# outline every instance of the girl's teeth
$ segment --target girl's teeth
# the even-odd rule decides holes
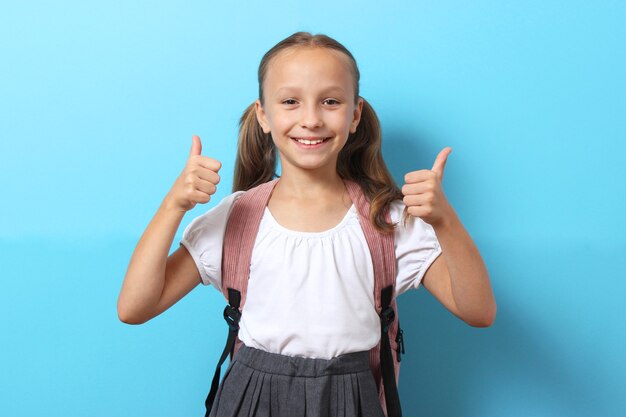
[[[323,142],[323,139],[312,141],[304,139],[295,139],[300,143],[301,143],[309,145],[314,144],[318,144]]]

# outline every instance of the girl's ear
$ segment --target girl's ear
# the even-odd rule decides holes
[[[255,102],[255,108],[257,120],[262,128],[264,133],[268,134],[270,131],[269,124],[268,124],[266,115],[261,103],[259,99],[258,98]]]
[[[363,98],[359,96],[358,101],[353,114],[353,119],[351,123],[350,129],[350,133],[355,133],[361,118],[362,111],[363,105]]]

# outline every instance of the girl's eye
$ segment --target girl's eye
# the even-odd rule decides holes
[[[297,103],[296,100],[292,99],[289,99],[285,100],[281,103],[288,105],[293,105]]]
[[[330,105],[336,105],[340,102],[334,99],[326,99],[325,98],[324,103]]]

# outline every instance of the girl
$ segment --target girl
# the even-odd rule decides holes
[[[259,97],[242,115],[233,192],[209,211],[193,220],[185,230],[179,248],[168,256],[170,246],[184,214],[198,203],[209,203],[219,181],[220,162],[202,155],[200,137],[194,136],[189,160],[139,241],[131,259],[118,301],[119,320],[132,324],[144,323],[163,312],[201,283],[222,289],[222,251],[227,223],[234,204],[251,188],[274,181],[259,225],[249,265],[247,299],[242,310],[238,334],[242,344],[229,365],[211,409],[211,416],[327,415],[384,416],[366,353],[381,341],[380,319],[375,309],[373,260],[363,231],[368,220],[379,233],[393,236],[395,261],[395,296],[423,284],[448,310],[472,326],[490,326],[495,319],[496,305],[486,269],[480,254],[441,189],[444,169],[451,148],[442,149],[431,169],[406,173],[404,187],[397,188],[382,159],[380,127],[374,111],[359,94],[359,71],[351,52],[329,36],[298,32],[280,42],[265,54],[258,69]],[[354,183],[370,204],[369,217],[360,217],[348,185]],[[276,153],[281,160],[281,177],[275,181]]]

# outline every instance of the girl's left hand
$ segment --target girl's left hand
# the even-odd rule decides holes
[[[405,183],[401,190],[404,196],[403,200],[410,215],[420,218],[434,227],[443,223],[453,212],[453,210],[446,197],[443,191],[442,184],[444,170],[447,159],[452,150],[450,147],[445,147],[438,155],[431,170],[420,170],[411,172],[405,175]]]

